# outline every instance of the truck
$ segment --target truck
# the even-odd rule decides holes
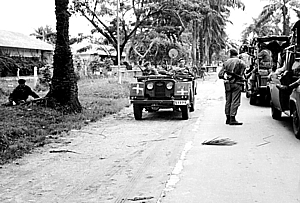
[[[288,86],[296,81],[300,79],[300,31],[300,19],[295,24],[292,29],[292,35],[290,39],[290,46],[284,49],[285,55],[285,62],[282,70],[276,74],[276,72],[273,74],[268,85],[271,97],[271,115],[273,119],[278,120],[282,117],[282,112],[286,115],[291,118],[293,126],[293,130],[296,137],[300,140],[300,85],[288,90],[284,90],[277,87],[283,85]]]
[[[270,96],[268,88],[268,77],[271,71],[276,67],[278,63],[277,59],[278,53],[282,52],[286,44],[290,43],[289,42],[289,36],[277,36],[271,35],[273,36],[258,37],[254,38],[252,43],[252,47],[254,47],[254,53],[251,54],[253,58],[252,62],[254,67],[253,74],[248,80],[248,84],[247,86],[246,93],[247,97],[251,97],[249,101],[250,105],[255,105],[259,101],[265,104],[269,105],[270,101]],[[271,56],[271,61],[263,66],[261,64],[259,61],[260,59],[261,47],[265,45],[265,50],[267,50],[271,53],[270,58]]]

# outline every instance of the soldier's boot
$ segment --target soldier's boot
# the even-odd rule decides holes
[[[235,116],[231,116],[230,118],[230,122],[229,125],[241,125],[244,123],[238,122],[235,118]]]
[[[230,116],[228,115],[226,115],[226,124],[230,124]]]

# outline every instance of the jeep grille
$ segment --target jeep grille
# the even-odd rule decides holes
[[[150,81],[154,83],[154,85],[153,90],[147,90],[146,88],[146,97],[151,100],[156,99],[171,99],[172,96],[174,96],[174,87],[170,90],[167,89],[166,86],[167,83],[171,81]],[[147,86],[147,83],[146,84]]]
[[[154,85],[155,89],[154,89],[155,91],[155,97],[165,97],[166,95],[165,91],[166,91],[165,83],[160,81],[159,82],[155,82],[155,87]]]

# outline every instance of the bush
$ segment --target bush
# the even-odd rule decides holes
[[[38,67],[42,67],[46,64],[43,62],[42,63],[38,57],[29,57],[11,56],[0,56],[0,77],[11,76],[16,76],[19,67],[20,75],[24,76],[33,75],[34,70],[33,70],[35,66]]]

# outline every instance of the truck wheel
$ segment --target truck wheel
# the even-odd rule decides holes
[[[188,105],[184,105],[186,106],[181,106],[182,118],[184,120],[188,120],[189,118],[189,109]]]
[[[293,115],[293,130],[296,137],[296,138],[300,139],[300,122],[299,115],[296,108],[294,108]]]
[[[134,116],[136,120],[141,120],[142,119],[142,115],[143,107],[142,106],[137,104],[133,104],[133,108]]]
[[[270,93],[266,93],[265,98],[264,96],[264,101],[265,105],[269,107],[270,105],[271,97]]]
[[[250,92],[246,90],[246,98],[250,98]]]
[[[255,105],[256,103],[256,96],[252,94],[250,96],[250,100],[249,101],[250,105]]]
[[[273,119],[278,120],[281,118],[281,111],[280,111],[274,107],[274,106],[271,102],[271,114]]]

